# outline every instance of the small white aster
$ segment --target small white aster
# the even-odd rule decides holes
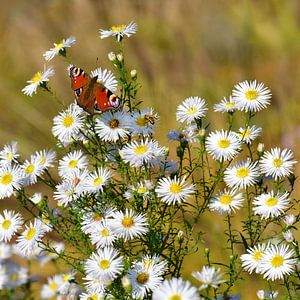
[[[238,138],[237,137],[235,132],[221,130],[223,131],[219,131],[211,132],[207,138],[205,143],[208,154],[209,152],[213,157],[213,158],[220,161],[229,160],[233,159],[233,157],[237,155],[239,152],[241,144]]]
[[[71,280],[72,282],[75,278],[75,274],[77,273],[73,270],[70,271],[62,274],[60,274],[61,278],[61,284],[60,284],[58,289],[57,292],[62,295],[67,295],[71,286]]]
[[[262,129],[253,125],[252,127],[248,126],[247,129],[241,127],[237,133],[237,135],[240,141],[249,144],[259,136],[262,130]]]
[[[130,37],[133,34],[137,32],[137,24],[133,22],[132,22],[127,25],[121,25],[113,26],[108,30],[106,30],[100,29],[100,37],[101,39],[106,38],[111,36],[115,36],[117,40],[117,41],[121,41],[124,36]]]
[[[49,167],[53,167],[53,163],[55,160],[56,156],[56,152],[52,150],[48,150],[44,149],[44,150],[35,152],[36,160],[39,166],[40,166],[44,169],[46,169]]]
[[[53,67],[44,67],[44,71],[42,72],[38,72],[33,76],[31,80],[27,81],[29,84],[22,89],[22,92],[26,95],[30,96],[34,95],[32,94],[37,92],[37,88],[42,85],[49,81],[49,78],[55,74]]]
[[[211,199],[210,203],[208,206],[211,211],[216,211],[220,213],[221,215],[226,214],[230,214],[232,211],[235,212],[235,209],[240,209],[242,206],[244,200],[243,199],[243,194],[241,193],[237,193],[236,190],[229,190],[225,189],[225,190],[221,192],[217,195]]]
[[[281,150],[281,149],[277,147],[272,149],[270,150],[272,151],[265,151],[260,161],[260,168],[262,173],[268,176],[270,176],[276,180],[289,175],[293,172],[292,171],[293,165],[297,163],[297,161],[293,160],[294,156],[291,150],[285,149]]]
[[[18,190],[22,187],[23,181],[23,177],[24,175],[22,169],[17,165],[7,165],[1,168],[0,169],[0,199],[4,198],[9,197],[13,194],[14,190]]]
[[[60,42],[58,43],[54,43],[54,47],[44,53],[43,55],[46,61],[49,61],[59,54],[65,56],[65,48],[70,47],[76,42],[76,38],[73,36],[71,36],[66,39],[64,39]]]
[[[176,116],[176,120],[180,122],[185,122],[188,124],[190,124],[197,119],[204,117],[207,111],[206,104],[205,100],[201,99],[202,98],[195,96],[197,97],[190,97],[184,100],[183,101],[177,108]]]
[[[292,226],[297,220],[296,216],[292,214],[288,214],[290,215],[285,215],[282,219],[284,223],[288,226]]]
[[[47,284],[42,285],[41,292],[41,298],[44,299],[48,299],[52,298],[56,296],[59,288],[62,283],[62,277],[59,275],[54,275],[53,277],[49,277],[48,280]]]
[[[23,184],[26,186],[31,185],[36,183],[39,176],[41,176],[44,170],[42,166],[39,163],[36,156],[35,155],[31,155],[30,160],[26,160],[21,167],[22,167],[24,175],[23,180]]]
[[[87,276],[82,279],[86,281],[84,284],[86,287],[87,292],[90,294],[95,294],[104,295],[104,291],[106,296],[107,296],[107,292],[105,289],[106,286],[110,284],[111,284],[112,280],[108,277],[96,277],[89,274]],[[88,300],[90,300],[89,297]],[[103,300],[103,298],[100,299]]]
[[[79,299],[82,300],[103,300],[105,296],[104,293],[96,293],[90,292],[92,293],[83,293],[79,295]]]
[[[5,265],[7,272],[8,279],[6,284],[5,287],[6,288],[11,290],[16,288],[21,285],[25,284],[28,280],[28,269],[20,266],[16,263],[10,260],[5,263]]]
[[[231,113],[235,111],[236,107],[235,103],[232,98],[232,96],[230,96],[228,101],[225,96],[220,103],[215,104],[214,107],[214,111],[217,112],[226,113],[230,112]]]
[[[0,214],[0,241],[8,242],[17,231],[22,228],[23,222],[22,216],[18,213],[13,212],[15,211],[6,210],[6,208],[3,212],[3,215]]]
[[[92,71],[91,74],[91,76],[92,78],[97,77],[97,82],[99,83],[112,92],[114,92],[117,90],[117,86],[118,82],[113,74],[110,70],[98,68],[97,69]]]
[[[259,176],[259,170],[256,162],[253,162],[249,159],[246,160],[241,162],[236,163],[234,166],[230,167],[227,168],[224,173],[224,180],[227,185],[232,188],[238,188],[236,189],[244,188],[248,187],[252,185],[257,181],[257,177]]]
[[[19,154],[17,154],[17,142],[14,141],[9,144],[4,145],[3,150],[0,151],[0,166],[10,165],[12,162],[16,162],[17,157],[19,157]]]
[[[85,183],[84,188],[83,186],[84,191],[91,193],[96,193],[101,192],[103,191],[103,187],[108,181],[112,176],[111,172],[108,169],[100,167],[101,168],[99,168],[89,175]]]
[[[260,110],[264,108],[270,104],[271,92],[269,88],[265,87],[263,83],[257,83],[256,80],[251,82],[245,81],[237,84],[234,88],[236,88],[232,92],[233,100],[236,104],[236,108],[242,111],[249,112],[255,112]]]
[[[270,191],[272,192],[262,194],[256,197],[253,202],[254,207],[253,208],[254,213],[260,215],[262,219],[266,219],[272,217],[277,217],[281,215],[289,206],[290,198],[289,200],[289,195],[286,191],[284,194],[279,193],[275,194],[274,191]]]
[[[292,231],[290,230],[286,230],[288,231],[283,231],[282,233],[283,237],[286,241],[286,242],[290,243],[294,241],[295,237],[294,239],[294,235]]]
[[[157,184],[157,189],[156,187],[155,191],[157,194],[157,196],[161,198],[161,201],[165,202],[165,203],[174,205],[177,203],[181,203],[185,201],[189,197],[193,194],[195,193],[195,186],[192,184],[188,184],[185,179],[185,176],[181,179],[175,176],[172,180],[170,177],[166,178],[166,177],[160,179]]]

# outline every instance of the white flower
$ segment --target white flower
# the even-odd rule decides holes
[[[17,231],[22,228],[23,222],[22,216],[18,213],[13,212],[15,211],[6,210],[6,208],[3,212],[3,215],[0,214],[0,241],[8,242]]]
[[[288,191],[283,194],[278,193],[274,195],[274,191],[270,191],[272,192],[262,194],[256,197],[253,202],[254,207],[253,209],[254,213],[260,215],[262,219],[266,219],[272,217],[277,217],[281,215],[288,207],[289,205],[289,200],[290,202]]]
[[[263,83],[257,84],[256,80],[251,82],[245,81],[237,84],[232,92],[233,100],[236,104],[236,108],[242,111],[249,112],[255,112],[260,110],[264,108],[270,104],[271,92],[269,88],[265,87]]]
[[[22,187],[23,181],[23,173],[21,168],[17,165],[7,165],[1,168],[0,169],[0,199],[4,198],[9,197],[13,194],[14,190],[18,190]]]
[[[293,154],[291,150],[285,149],[281,150],[281,149],[277,147],[272,149],[270,150],[272,151],[265,151],[260,161],[260,166],[261,172],[267,175],[268,176],[270,176],[276,180],[289,175],[293,172],[292,171],[293,165],[297,163],[297,161],[293,160]]]
[[[115,77],[111,71],[106,69],[97,68],[97,69],[91,72],[91,76],[92,78],[97,77],[97,82],[99,83],[112,92],[114,92],[117,90],[117,86],[118,82],[115,78]]]
[[[129,120],[129,124],[130,130],[132,135],[137,135],[148,136],[153,134],[154,132],[154,126],[156,122],[158,119],[158,115],[154,112],[152,108],[147,108],[139,111],[135,111],[132,116]]]
[[[287,215],[285,215],[282,219],[287,226],[291,226],[295,223],[297,219],[295,215],[291,214]]]
[[[111,112],[113,111],[109,111],[104,113],[103,113],[96,119],[95,124],[95,130],[98,136],[105,141],[115,142],[126,137],[129,133],[128,129],[129,125],[128,124],[128,120],[129,116],[127,112],[123,111]]]
[[[225,189],[225,190],[221,192],[216,196],[212,198],[209,205],[208,206],[210,210],[219,212],[221,215],[226,214],[230,214],[232,210],[235,213],[235,209],[239,209],[242,207],[243,201],[243,194],[241,193],[237,193],[236,190],[229,190]]]
[[[213,267],[207,266],[203,266],[202,271],[200,272],[192,272],[192,276],[201,282],[201,287],[200,285],[199,290],[205,289],[209,287],[210,286],[214,288],[218,288],[220,284],[221,284],[226,281],[221,279],[223,275],[219,273],[220,271],[220,269],[216,269]]]
[[[228,112],[234,112],[236,108],[236,105],[232,98],[232,96],[231,95],[228,101],[225,97],[221,100],[221,102],[214,105],[214,111],[217,112],[225,113]]]
[[[186,99],[177,107],[176,120],[180,122],[185,122],[188,124],[190,124],[197,119],[204,117],[207,111],[206,104],[205,100],[201,99],[202,98],[195,96],[197,97],[190,97]]]
[[[105,296],[104,293],[95,293],[91,292],[89,293],[83,293],[79,295],[79,299],[82,300],[103,300]]]
[[[226,169],[224,173],[224,180],[229,187],[233,188],[244,188],[248,187],[252,185],[257,181],[257,177],[259,176],[259,171],[257,167],[257,163],[256,162],[252,162],[250,161],[252,160],[248,159],[247,160],[237,163],[233,166]]]
[[[104,298],[104,290],[107,297],[107,292],[105,291],[105,287],[110,284],[112,280],[108,277],[97,277],[90,275],[88,275],[82,279],[86,281],[84,284],[86,285],[87,292],[90,294],[94,294],[103,295]],[[88,300],[90,300],[89,297]],[[101,300],[103,300],[102,297]]]
[[[260,134],[262,130],[263,129],[256,127],[254,124],[252,127],[248,126],[247,129],[243,128],[240,128],[238,133],[237,134],[237,135],[241,142],[246,142],[247,144],[251,144],[251,142],[257,138]]]
[[[38,193],[34,193],[30,198],[30,202],[31,201],[35,204],[39,204],[43,199],[42,193],[36,192]]]
[[[59,54],[65,55],[65,48],[70,47],[76,42],[76,38],[73,36],[71,36],[66,39],[64,39],[60,42],[58,43],[54,43],[54,48],[52,48],[44,53],[43,56],[44,56],[46,61],[49,61]]]
[[[44,170],[44,169],[39,163],[36,156],[32,154],[30,160],[26,160],[21,167],[22,167],[24,175],[23,180],[23,184],[26,186],[31,185],[36,183],[39,176],[41,176]]]
[[[242,265],[243,268],[251,274],[254,270],[257,273],[261,272],[260,271],[260,266],[263,256],[264,258],[266,247],[268,247],[264,244],[258,244],[253,247],[248,249],[247,250],[248,253],[241,255]]]
[[[54,275],[53,277],[49,277],[48,279],[48,283],[43,285],[41,291],[41,298],[45,298],[48,299],[52,298],[57,295],[58,290],[62,283],[62,279],[61,275]]]
[[[181,180],[175,176],[172,180],[170,177],[166,178],[162,178],[158,181],[156,190],[154,191],[156,192],[158,197],[160,197],[162,201],[168,204],[172,204],[174,205],[177,203],[181,203],[185,201],[189,197],[193,194],[195,193],[195,185],[186,183],[185,178],[184,176]]]
[[[208,154],[209,152],[213,157],[213,158],[220,161],[229,160],[233,159],[233,157],[239,153],[240,147],[240,142],[236,135],[236,133],[231,131],[224,131],[222,128],[222,131],[219,131],[211,132],[207,138],[205,143]]]
[[[88,176],[87,180],[85,182],[84,188],[83,186],[84,191],[91,193],[96,193],[101,192],[103,191],[103,187],[108,181],[112,176],[111,172],[107,169],[100,167]]]
[[[3,150],[0,151],[0,166],[10,165],[12,162],[16,162],[17,157],[19,157],[19,154],[17,154],[17,142],[12,141],[11,144],[5,144]]]
[[[36,160],[39,166],[40,165],[43,169],[47,169],[49,167],[53,167],[53,162],[55,161],[56,155],[55,151],[51,150],[43,150],[41,151],[37,151],[35,152]]]
[[[257,292],[257,296],[259,300],[275,300],[278,295],[278,291],[270,291],[258,290]]]
[[[28,269],[26,268],[20,267],[19,265],[12,261],[7,261],[5,264],[7,279],[8,279],[5,285],[5,288],[10,289],[14,289],[21,285],[25,284],[28,280]]]
[[[37,92],[37,88],[42,85],[49,81],[49,78],[55,74],[53,67],[47,67],[49,68],[44,67],[44,72],[38,72],[33,76],[31,80],[27,81],[29,84],[22,89],[22,91],[25,95],[32,96],[34,92],[35,93]]]
[[[267,280],[271,280],[273,281],[277,279],[283,279],[284,275],[288,275],[292,273],[297,262],[296,256],[294,250],[290,249],[288,245],[280,244],[282,245],[269,245],[265,251],[265,254],[260,264],[261,266],[260,271],[264,276]]]
[[[152,300],[169,300],[173,299],[188,300],[200,300],[200,297],[196,288],[191,285],[188,281],[184,281],[180,278],[172,278],[168,280],[166,280],[154,291]]]
[[[71,286],[71,280],[72,282],[75,278],[75,271],[73,270],[68,272],[67,272],[60,275],[61,277],[61,284],[59,286],[58,290],[57,290],[59,294],[66,295],[67,295]]]
[[[117,41],[121,41],[125,34],[128,37],[137,32],[137,24],[133,22],[131,22],[131,23],[127,25],[123,25],[113,26],[108,30],[106,30],[100,29],[100,37],[101,39],[106,38],[111,36],[115,36],[117,40]]]
[[[287,231],[282,232],[282,234],[285,240],[289,243],[293,242],[294,240],[294,235],[292,231],[291,230],[287,230]]]

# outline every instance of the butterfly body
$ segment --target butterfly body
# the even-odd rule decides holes
[[[100,111],[104,111],[118,108],[121,102],[119,98],[109,90],[99,83],[97,81],[97,76],[92,78],[80,68],[73,65],[69,66],[69,75],[71,79],[71,87],[74,91],[75,97],[78,104],[80,106],[85,110],[90,113],[94,113],[94,110]]]

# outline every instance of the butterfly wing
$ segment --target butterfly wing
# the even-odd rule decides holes
[[[96,101],[97,107],[100,111],[104,111],[112,109],[115,109],[119,107],[121,102],[119,98],[113,93],[109,90],[100,84],[98,82],[96,92]]]

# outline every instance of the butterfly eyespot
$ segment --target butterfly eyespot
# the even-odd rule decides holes
[[[72,71],[72,75],[73,77],[77,77],[83,72],[80,68],[76,67],[73,67]]]
[[[75,93],[75,97],[78,97],[76,98],[80,97],[81,94],[83,90],[83,88],[78,88],[80,89],[76,89],[74,93]]]
[[[120,101],[119,98],[115,97],[117,96],[113,94],[111,96],[110,94],[109,101],[111,106],[115,108],[116,108],[120,105]]]

